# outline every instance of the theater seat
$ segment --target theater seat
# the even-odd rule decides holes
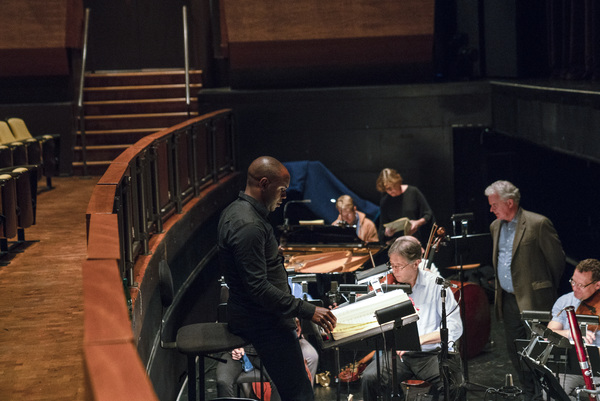
[[[2,166],[6,167],[22,165],[28,165],[27,146],[30,146],[31,142],[27,142],[28,145],[20,141],[17,141],[12,132],[7,122],[3,121],[0,121],[0,144],[9,148],[11,153],[10,160],[6,159],[2,160]]]
[[[24,166],[13,169],[11,174],[15,180],[16,184],[18,227],[24,229],[32,226],[35,222],[34,214],[36,198],[34,193],[32,195],[32,182],[36,182],[36,175],[31,173],[33,172]]]
[[[25,229],[32,226],[36,223],[37,180],[39,166],[35,165],[30,165],[26,166],[0,169],[0,174],[10,175],[14,183],[14,191],[17,220],[17,239],[7,250],[14,252],[21,252],[18,247],[26,242],[25,235]]]
[[[39,158],[43,167],[43,174],[47,179],[47,184],[50,189],[51,187],[51,177],[56,175],[58,171],[58,154],[59,148],[58,143],[59,139],[59,135],[45,135],[33,137],[22,118],[13,117],[6,120],[15,138],[21,141],[38,141],[41,150],[41,154]],[[30,160],[28,164],[38,164]]]
[[[0,145],[0,168],[8,167],[13,166],[13,156],[12,149],[9,147],[4,145]]]
[[[8,239],[13,238],[17,235],[18,230],[17,223],[17,212],[16,189],[16,182],[11,174],[0,174],[0,223],[1,227],[0,232],[0,254],[4,254],[8,252]]]

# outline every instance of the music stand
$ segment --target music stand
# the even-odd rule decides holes
[[[479,237],[488,236],[490,233],[473,234],[469,234],[469,221],[474,220],[474,214],[471,212],[467,213],[452,214],[451,218],[453,227],[453,235],[449,239],[454,241],[455,251],[455,263],[458,271],[462,294],[460,298],[460,309],[466,318],[466,308],[464,292],[464,274],[465,266],[463,263],[462,247],[459,247],[459,242],[463,242],[469,239]],[[488,389],[488,386],[470,382],[469,380],[467,352],[468,348],[467,339],[467,318],[463,319],[463,336],[460,344],[463,367],[464,385],[472,384],[483,389]],[[460,223],[460,233],[458,233],[457,223]],[[475,268],[480,266],[474,266]]]
[[[567,395],[552,371],[544,365],[538,363],[528,355],[522,355],[522,360],[531,371],[535,378],[534,378],[546,392],[548,399],[553,399],[561,401],[570,401],[569,395]]]
[[[323,349],[335,349],[336,368],[339,373],[340,368],[339,359],[339,348],[346,348],[364,350],[369,350],[386,348],[391,346],[392,352],[392,362],[393,366],[392,377],[392,387],[393,389],[392,400],[399,400],[399,385],[397,382],[397,376],[394,356],[398,346],[402,345],[402,349],[414,351],[420,351],[421,349],[416,321],[418,320],[418,315],[415,311],[411,301],[405,301],[386,308],[378,309],[375,313],[378,322],[380,326],[337,340],[331,340],[324,342]],[[337,385],[337,394],[336,401],[340,401],[341,384],[339,378],[336,379]]]

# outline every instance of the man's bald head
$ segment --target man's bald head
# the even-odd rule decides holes
[[[275,158],[268,156],[261,156],[254,160],[250,165],[248,169],[247,186],[256,185],[264,177],[270,180],[280,177],[288,171],[283,164]]]
[[[248,168],[248,172],[247,183],[245,193],[254,198],[266,206],[269,211],[274,211],[282,202],[286,197],[286,191],[290,182],[290,175],[286,167],[275,158],[268,156],[261,156],[253,161]]]

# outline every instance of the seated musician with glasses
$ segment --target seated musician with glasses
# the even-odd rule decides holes
[[[568,306],[572,306],[576,309],[576,314],[596,315],[600,315],[600,261],[593,259],[585,259],[577,265],[569,281],[573,290],[572,292],[565,294],[558,298],[552,309],[552,319],[548,324],[548,328],[565,337],[571,339],[571,334],[570,327],[566,313],[562,310]],[[574,390],[577,387],[584,387],[585,383],[582,375],[569,374],[565,375],[561,374],[560,382],[564,389],[571,399],[577,399]],[[582,338],[585,343],[593,345],[600,346],[600,335],[596,335],[597,327],[589,327],[585,334],[582,333]]]
[[[348,195],[341,195],[336,202],[336,207],[339,213],[339,215],[332,225],[343,225],[356,226],[356,231],[358,238],[365,242],[379,242],[379,239],[376,226],[370,219],[366,217],[365,213],[358,211],[352,198]]]
[[[409,236],[403,236],[395,240],[388,251],[391,266],[397,283],[406,283],[411,285],[412,291],[410,296],[419,315],[417,324],[422,351],[418,352],[406,351],[396,351],[398,355],[396,377],[399,382],[410,379],[417,379],[426,381],[431,384],[430,393],[436,399],[443,390],[443,381],[440,375],[439,362],[438,358],[441,348],[441,339],[440,332],[442,312],[441,286],[436,283],[437,276],[418,267],[421,261],[422,251],[421,244],[416,238]],[[363,399],[367,401],[376,400],[378,395],[382,395],[391,390],[392,377],[390,352],[379,358],[381,365],[381,378],[377,374],[376,359],[367,366],[362,375],[362,387]],[[446,296],[446,307],[449,349],[452,350],[452,346],[460,337],[463,331],[459,305],[451,294]],[[456,372],[460,371],[460,363],[457,358],[448,361],[451,371]]]

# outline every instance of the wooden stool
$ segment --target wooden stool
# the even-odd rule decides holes
[[[405,401],[415,400],[418,394],[427,393],[431,384],[423,380],[406,380],[402,382],[405,393]],[[415,390],[410,391],[411,387]]]

